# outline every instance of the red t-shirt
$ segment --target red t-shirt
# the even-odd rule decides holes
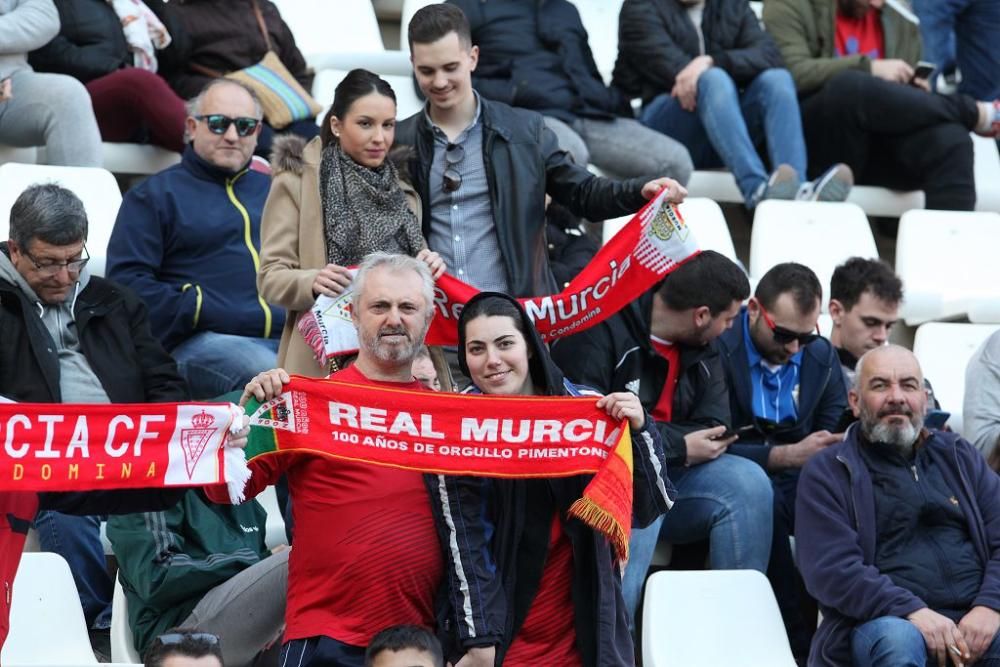
[[[872,59],[878,59],[883,57],[884,49],[884,36],[881,21],[880,10],[870,8],[863,18],[859,19],[845,16],[837,11],[835,26],[835,51],[839,57],[854,55],[865,55]]]
[[[668,364],[667,376],[657,402],[650,414],[657,421],[670,422],[672,414],[672,404],[679,371],[680,351],[678,347],[670,342],[650,336],[650,341],[653,348],[658,354],[666,359]]]
[[[291,495],[295,534],[289,562],[285,641],[324,635],[354,646],[367,646],[378,631],[400,623],[435,627],[434,599],[443,577],[442,556],[427,491],[420,473],[375,465],[332,459],[305,452],[287,457],[261,456],[250,462],[253,475],[247,489],[248,496],[254,495],[286,471]],[[372,381],[351,366],[330,377],[346,382],[418,390],[424,389],[418,381],[399,383]],[[213,488],[210,493],[214,501],[223,502]]]
[[[507,652],[503,662],[504,667],[536,667],[540,665],[557,665],[561,667],[582,667],[582,660],[576,646],[575,611],[572,598],[573,561],[571,543],[562,528],[558,514],[553,517],[547,556],[538,590],[525,619]]]

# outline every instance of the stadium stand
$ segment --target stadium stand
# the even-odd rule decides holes
[[[828,203],[767,200],[758,205],[753,227],[750,246],[749,274],[753,285],[772,267],[781,262],[794,261],[804,264],[812,269],[820,280],[824,295],[829,295],[829,284],[834,268],[840,263],[853,256],[878,258],[878,251],[867,218],[859,206],[849,203]],[[827,307],[823,298],[823,313]]]
[[[911,326],[924,322],[968,316],[973,322],[1000,322],[1000,309],[997,305],[1000,294],[1000,263],[996,262],[997,233],[1000,228],[1000,214],[987,212],[963,212],[911,210],[901,216],[896,247],[896,272],[904,282],[905,296],[900,315]]]
[[[917,330],[912,350],[920,362],[925,376],[933,381],[934,393],[943,410],[952,413],[947,423],[953,431],[961,433],[963,424],[962,415],[965,386],[965,374],[969,359],[987,337],[1000,328],[1000,324],[973,324],[930,322],[920,326]]]
[[[742,667],[794,667],[795,663],[786,637],[778,607],[766,576],[754,570],[709,570],[705,571],[661,571],[650,576],[647,582],[643,614],[642,653],[644,667],[716,667],[729,664],[738,664]]]

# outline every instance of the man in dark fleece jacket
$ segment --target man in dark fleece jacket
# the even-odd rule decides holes
[[[860,422],[849,429],[846,440],[819,453],[802,470],[797,501],[798,562],[807,587],[821,605],[823,620],[813,639],[808,665],[813,666],[898,667],[908,665],[1000,665],[1000,505],[1000,480],[973,446],[955,434],[924,429],[922,424],[928,401],[919,364],[911,352],[896,345],[869,350],[859,361],[848,401]]]

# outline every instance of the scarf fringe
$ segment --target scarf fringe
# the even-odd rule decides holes
[[[245,500],[245,488],[251,477],[251,471],[248,465],[244,448],[236,447],[231,447],[223,443],[225,479],[231,504],[242,504]],[[230,435],[234,435],[248,427],[249,421],[243,408],[231,403],[229,406],[232,418],[229,430]]]
[[[619,561],[626,562],[629,556],[629,537],[625,530],[612,514],[588,497],[584,496],[573,503],[569,509],[569,516],[580,520],[595,530],[603,534],[610,542]]]

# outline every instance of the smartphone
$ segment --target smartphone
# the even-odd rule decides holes
[[[916,66],[910,82],[912,82],[917,79],[929,80],[936,68],[935,64],[927,61],[919,61]]]
[[[945,424],[952,414],[942,410],[932,409],[926,413],[924,421],[924,426],[930,429],[940,430],[944,428]]]
[[[737,436],[754,428],[754,424],[749,424],[740,427],[736,430],[732,430],[731,427],[727,427],[727,430],[722,434],[713,439],[719,440],[726,439]]]

